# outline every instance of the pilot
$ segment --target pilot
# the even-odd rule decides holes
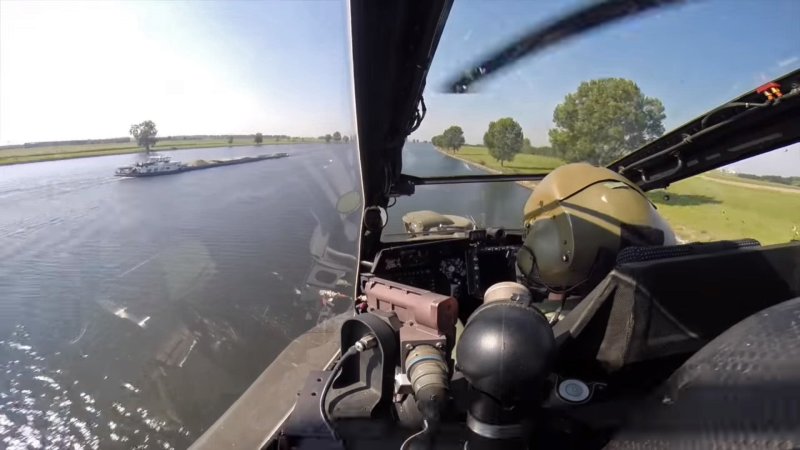
[[[568,299],[574,304],[590,291],[613,269],[620,249],[632,246],[675,245],[676,239],[674,233],[653,204],[639,187],[614,171],[584,163],[574,163],[562,166],[549,173],[536,187],[524,207],[524,242],[517,255],[517,266],[528,288],[551,301],[542,302],[543,309],[551,314],[551,321],[557,321]]]

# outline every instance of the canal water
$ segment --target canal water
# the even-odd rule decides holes
[[[121,155],[0,167],[0,448],[66,448],[185,448],[199,436],[247,387],[292,339],[346,305],[326,306],[320,290],[347,291],[352,285],[359,217],[338,200],[360,187],[354,146],[305,144],[175,151],[170,154],[175,160],[218,159],[285,151],[289,158],[144,179],[122,179],[112,176],[115,168],[135,162],[139,155]],[[399,199],[388,212],[387,233],[399,232],[403,213],[421,208],[471,216],[483,224],[518,226],[522,205],[530,192],[512,183],[418,187],[416,196]],[[416,175],[467,174],[476,170],[437,152],[428,144],[407,144],[404,172]]]

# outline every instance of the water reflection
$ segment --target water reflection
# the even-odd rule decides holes
[[[10,335],[9,339],[0,341],[0,357],[6,385],[0,395],[0,435],[5,448],[100,448],[105,434],[113,442],[125,443],[126,448],[151,443],[163,448],[173,448],[172,443],[189,437],[189,432],[183,427],[152,416],[146,407],[138,406],[136,396],[141,390],[128,383],[116,387],[112,396],[113,408],[104,411],[92,394],[99,386],[86,382],[80,383],[73,373],[66,370],[49,368],[70,356],[58,352],[47,358],[39,354],[30,343],[30,333],[19,324]],[[102,377],[106,384],[113,384],[106,375]]]
[[[354,147],[284,146],[292,158],[152,179],[121,180],[108,175],[135,156],[127,155],[0,168],[0,240],[0,289],[5,293],[0,307],[0,357],[4,367],[0,377],[0,447],[64,448],[74,444],[88,448],[185,448],[210,425],[249,385],[291,340],[336,311],[349,308],[359,215],[336,211],[338,197],[359,187]],[[264,150],[242,147],[179,152],[180,160],[239,157]]]
[[[143,180],[119,180],[107,175],[131,157],[121,156],[0,168],[0,237],[4,244],[0,249],[0,288],[4,293],[0,318],[0,440],[8,448],[64,448],[75,444],[88,448],[185,448],[225,411],[263,370],[296,336],[351,306],[361,208],[343,207],[343,203],[359,203],[356,149],[339,144],[333,152],[329,146],[284,146],[293,155],[287,159]],[[401,198],[389,211],[387,230],[402,229],[400,218],[406,211],[424,209],[469,216],[488,224],[516,224],[528,191],[512,183],[421,187],[414,197]],[[455,174],[474,170],[421,144],[406,170],[419,175],[414,166],[440,174],[450,169]],[[264,151],[259,149],[237,148],[180,152],[181,159],[237,157]]]

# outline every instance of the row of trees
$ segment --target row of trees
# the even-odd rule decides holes
[[[462,128],[458,126],[452,126],[446,129],[442,135],[435,136],[431,139],[431,143],[437,147],[448,149],[455,153],[465,144],[464,134]]]
[[[266,135],[266,136],[259,132],[254,135],[254,143],[258,144],[262,144],[265,137],[271,139],[272,139],[276,142],[280,142],[282,140],[288,140],[293,141],[298,139],[297,137],[293,137],[286,135]],[[234,136],[228,136],[228,143],[232,144],[234,140]]]
[[[515,155],[521,151],[526,143],[530,148],[530,142],[524,138],[521,127],[513,118],[503,118],[491,123],[483,138],[483,143],[488,149],[490,155],[503,165],[507,161],[511,161]],[[456,152],[465,144],[465,140],[462,128],[454,125],[445,130],[441,135],[434,136],[430,141],[434,146]]]
[[[619,78],[608,78],[581,83],[576,92],[567,95],[564,101],[555,108],[553,115],[554,128],[548,131],[551,147],[533,147],[523,134],[521,126],[513,118],[507,117],[491,122],[483,137],[483,142],[492,157],[502,165],[520,152],[533,153],[559,157],[569,162],[586,161],[600,165],[605,165],[663,134],[664,107],[660,100],[645,96],[633,81]],[[440,135],[433,137],[431,141],[435,146],[456,152],[466,143],[462,128],[454,125],[448,128]],[[157,129],[154,122],[148,120],[131,126],[130,133],[139,145],[147,151],[156,143]],[[349,143],[349,137],[338,132],[320,137],[327,143]],[[263,133],[258,133],[253,137],[256,144],[263,143]],[[231,136],[227,142],[234,142]]]
[[[332,134],[327,134],[318,138],[321,140],[325,140],[326,143],[330,143],[332,140],[335,143],[349,143],[350,137],[346,135],[342,135],[338,130]]]
[[[793,186],[797,186],[800,187],[800,176],[788,176],[788,177],[773,175],[757,175],[751,174],[741,173],[736,175],[742,178],[744,178],[762,181],[765,181]]]
[[[151,147],[155,145],[157,141],[156,137],[158,133],[157,127],[154,122],[150,120],[147,120],[137,124],[132,125],[129,131],[132,136],[140,147],[144,148],[146,152],[150,151]],[[264,140],[264,135],[259,132],[253,136],[254,143],[258,144],[262,144]],[[267,137],[270,137],[278,142],[284,139],[288,140],[292,137],[285,135],[271,135]],[[228,136],[227,139],[228,144],[232,144],[234,141],[234,136]]]
[[[295,140],[298,138],[285,135],[268,135],[266,136],[259,132],[253,136],[254,143],[258,144],[262,144],[265,137],[275,140],[276,142],[280,142],[282,140]],[[233,144],[234,140],[234,136],[228,136],[227,140],[228,144]]]
[[[585,161],[599,165],[605,165],[634,150],[664,133],[663,121],[666,117],[663,104],[659,99],[645,96],[634,81],[618,78],[609,78],[582,82],[576,92],[568,94],[562,103],[556,106],[553,115],[554,128],[549,130],[550,146],[535,147],[524,137],[521,126],[513,118],[507,117],[490,123],[483,137],[483,142],[492,157],[502,164],[512,160],[517,153],[523,152],[558,157],[568,162]],[[456,151],[464,144],[463,132],[459,126],[451,126],[441,135],[434,137],[431,142],[438,147]]]

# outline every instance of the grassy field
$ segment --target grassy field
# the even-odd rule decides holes
[[[800,192],[800,186],[796,186],[768,181],[740,177],[734,174],[719,172],[721,171],[713,171],[703,174],[706,176],[715,179],[731,181],[739,183],[748,183],[754,185],[773,187],[781,189],[781,190],[786,189],[795,190]]]
[[[678,236],[687,242],[748,238],[758,239],[762,244],[783,243],[793,239],[800,239],[800,190],[787,185],[743,178],[730,174],[714,171],[673,184],[666,190],[653,191],[648,194],[661,213],[673,227]],[[550,170],[564,163],[560,159],[535,155],[517,154],[513,161],[502,167],[489,155],[485,147],[464,146],[456,156],[498,171],[509,173],[532,173]]]
[[[733,239],[747,237],[757,239],[763,244],[783,243],[793,239],[800,239],[800,192],[781,192],[766,190],[760,187],[760,182],[749,183],[746,179],[736,178],[742,185],[731,185],[718,182],[701,176],[688,179],[674,184],[665,191],[661,190],[649,193],[650,197],[678,234],[687,241],[703,241]]]
[[[0,149],[0,165],[45,161],[140,152],[142,149],[131,143],[103,143],[99,144],[52,146],[25,148]],[[160,140],[152,150],[157,151],[165,151],[202,148],[255,145],[252,138],[236,138],[230,145],[226,139],[200,139],[190,140],[176,139],[172,140],[168,139]],[[294,140],[283,139],[279,141],[272,139],[264,138],[263,145],[286,144],[293,144],[307,142],[319,142],[315,139],[306,138]]]
[[[486,167],[506,173],[526,173],[547,172],[558,166],[563,164],[563,161],[557,158],[527,154],[516,154],[513,161],[507,162],[502,166],[490,156],[486,147],[480,146],[464,146],[457,152],[456,156],[476,163]]]

